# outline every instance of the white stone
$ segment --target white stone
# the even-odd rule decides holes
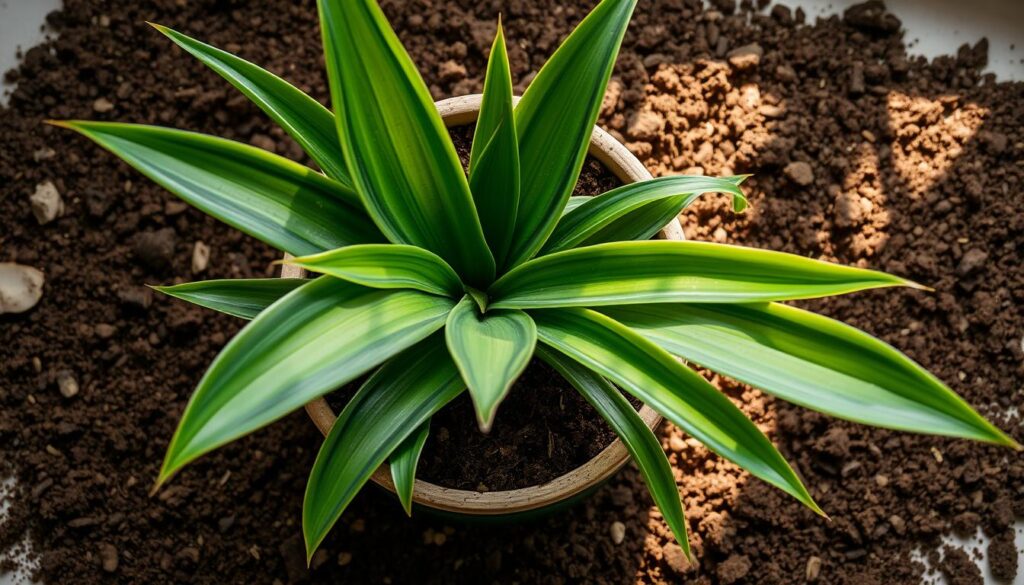
[[[22,313],[34,307],[40,299],[45,278],[42,272],[32,267],[11,263],[0,263],[0,314],[11,313]]]
[[[191,264],[192,272],[196,274],[203,272],[207,268],[209,259],[210,251],[209,247],[203,241],[196,241],[194,245]]]
[[[31,208],[34,215],[40,225],[47,224],[64,213],[64,203],[59,192],[52,182],[47,181],[36,186],[36,190],[30,197]]]

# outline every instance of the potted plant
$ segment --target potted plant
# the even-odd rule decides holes
[[[415,467],[433,415],[464,390],[471,396],[481,430],[487,432],[510,386],[534,355],[548,363],[608,421],[638,465],[667,523],[688,555],[686,522],[671,469],[652,430],[660,413],[714,451],[821,513],[802,482],[766,437],[733,403],[677,357],[711,369],[803,406],[866,424],[1020,446],[984,419],[940,381],[889,345],[842,323],[779,303],[888,286],[923,287],[891,275],[767,251],[677,239],[650,240],[694,198],[710,190],[731,194],[742,210],[741,178],[667,177],[651,180],[619,146],[599,147],[610,138],[593,130],[605,87],[636,0],[603,0],[570,35],[515,103],[500,22],[480,102],[440,103],[451,124],[477,117],[467,177],[425,85],[374,0],[320,0],[319,7],[334,113],[263,69],[169,29],[160,30],[238,87],[287,131],[322,169],[322,174],[247,145],[176,130],[127,124],[56,122],[87,136],[194,206],[283,251],[289,278],[198,282],[159,289],[171,295],[252,321],[221,352],[199,383],[167,451],[157,487],[192,460],[311,402],[314,418],[327,434],[307,484],[302,524],[311,555],[358,491],[386,461],[395,490],[408,511],[413,500],[434,506],[442,489],[415,481]],[[436,507],[478,513],[518,512],[569,498],[607,476],[622,460],[610,456],[589,471],[557,479],[554,498],[517,499],[517,507],[503,507],[501,500],[452,497]],[[621,172],[626,185],[587,200],[569,198],[588,150],[595,140],[608,165]],[[369,377],[335,419],[317,399],[367,373]],[[648,406],[638,414],[620,391],[633,395]],[[298,278],[301,270],[322,275],[313,279]]]

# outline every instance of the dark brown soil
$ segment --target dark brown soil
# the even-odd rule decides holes
[[[301,152],[234,91],[142,23],[154,19],[239,53],[289,78],[322,100],[326,95],[312,0],[149,2],[69,0],[51,19],[62,37],[27,53],[18,88],[0,122],[0,260],[34,265],[48,275],[42,302],[28,314],[0,318],[0,463],[18,479],[0,545],[31,539],[44,583],[152,582],[557,583],[919,583],[924,569],[909,554],[918,547],[957,582],[980,583],[972,557],[942,550],[940,534],[981,529],[994,537],[992,569],[1006,579],[1017,573],[1020,553],[1012,545],[1012,522],[1024,512],[1024,462],[1018,454],[987,446],[866,428],[794,408],[717,376],[711,379],[765,429],[794,464],[832,521],[826,522],[666,427],[661,432],[686,504],[697,562],[688,566],[633,469],[621,473],[582,507],[531,524],[463,526],[421,515],[408,520],[390,495],[364,489],[306,571],[299,523],[303,485],[320,438],[301,412],[195,463],[155,498],[147,495],[164,447],[199,376],[239,322],[146,293],[141,283],[272,274],[273,252],[188,208],[87,142],[39,124],[45,118],[94,118],[166,124],[228,136],[301,158]],[[929,62],[909,57],[891,18],[874,9],[807,24],[804,14],[777,7],[751,16],[749,5],[717,0],[711,12],[695,0],[641,1],[603,107],[601,123],[623,138],[656,174],[750,172],[751,211],[734,218],[717,197],[700,202],[683,218],[689,237],[777,249],[895,272],[935,286],[936,294],[890,290],[804,304],[877,334],[921,362],[1017,439],[1024,439],[1017,409],[1024,403],[1024,271],[1024,215],[1019,213],[1024,173],[1024,85],[983,78],[984,44]],[[504,2],[387,0],[384,8],[439,98],[478,91],[497,12],[504,14],[515,81],[520,89],[593,1],[508,0]],[[52,179],[68,206],[63,219],[37,226],[27,202],[37,183]],[[189,258],[198,239],[213,251],[207,271],[192,275]],[[69,375],[78,381],[79,394],[66,399],[57,388]]]
[[[425,446],[417,472],[418,477],[445,487],[479,491],[497,491],[540,485],[574,469],[597,455],[615,439],[614,433],[587,402],[551,368],[539,360],[533,360],[500,406],[498,416],[489,434],[479,432],[473,405],[468,393],[464,393],[432,418],[431,433]],[[344,406],[358,387],[351,385],[329,396],[328,401],[336,412]],[[631,399],[637,409],[641,403]]]

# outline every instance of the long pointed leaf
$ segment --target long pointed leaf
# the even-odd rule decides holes
[[[883,273],[822,262],[794,255],[742,247],[702,242],[660,241],[644,241],[603,244],[559,252],[532,260],[503,276],[488,291],[492,308],[534,308],[675,302],[738,303],[811,298],[848,293],[873,288],[897,286],[921,287],[907,280]]]
[[[411,516],[416,472],[419,460],[429,434],[430,421],[426,420],[412,435],[407,438],[389,456],[390,465],[389,465],[396,493],[406,514]]]
[[[325,54],[339,137],[352,180],[373,219],[391,242],[416,245],[438,254],[472,285],[485,286],[493,277],[496,270],[481,227],[464,172],[445,127],[416,68],[374,0],[318,0]]]
[[[278,249],[296,255],[305,255],[353,244],[385,241],[382,235],[373,225],[355,194],[339,184],[310,169],[254,147],[215,137],[161,127],[115,123],[85,122],[54,122],[80,133],[96,142],[166,189],[202,211]]]
[[[484,433],[489,431],[500,403],[506,396],[512,385],[528,364],[536,343],[536,327],[529,315],[520,311],[489,311],[482,314],[475,302],[468,295],[450,312],[445,329],[446,340],[449,350],[467,385],[476,410],[479,426]]]
[[[512,267],[532,257],[541,247],[552,230],[578,179],[597,117],[619,48],[637,0],[603,0],[566,39],[533,80],[516,107],[516,126],[520,151],[522,182],[512,250],[504,266]]]
[[[560,219],[541,253],[547,254],[576,247],[609,242],[649,239],[691,203],[705,193],[720,192],[732,194],[737,212],[745,206],[746,199],[738,186],[746,176],[720,178],[697,176],[671,176],[630,184],[591,198]]]
[[[908,431],[959,437],[1015,446],[1015,441],[989,423],[937,378],[891,346],[859,330],[829,318],[781,304],[739,305],[683,304],[608,307],[602,311],[673,354],[762,389],[788,401],[841,418],[872,425]]]
[[[463,391],[464,386],[439,334],[415,346],[389,362],[369,379],[343,410],[322,445],[308,480],[303,507],[303,529],[309,559],[355,495],[387,457],[406,440],[437,411]]]
[[[310,282],[306,279],[290,278],[267,278],[265,279],[230,279],[199,281],[171,286],[153,286],[155,290],[173,297],[207,308],[248,320],[255,318],[260,312],[295,289]]]
[[[450,300],[414,291],[385,291],[370,289],[333,278],[320,278],[298,288],[258,315],[222,350],[203,377],[184,412],[167,452],[158,482],[162,483],[180,468],[200,455],[271,422],[310,401],[365,373],[388,358],[421,340],[440,328],[453,305]]]
[[[815,511],[821,512],[796,474],[763,433],[728,399],[699,375],[681,364],[661,348],[608,317],[589,310],[571,308],[531,312],[538,326],[538,336],[541,341],[612,381],[650,406],[712,450],[762,479],[788,493]]]
[[[463,286],[453,269],[435,254],[424,249],[413,246],[394,244],[366,244],[346,247],[314,255],[284,260],[283,262],[300,266],[313,272],[325,274],[374,288],[395,289],[415,289],[430,293],[458,297],[463,294]]]
[[[592,199],[592,196],[571,196],[568,200],[564,208],[560,217],[563,218],[570,213],[583,204]]]
[[[318,102],[276,75],[232,54],[163,26],[151,23],[151,25],[224,78],[256,104],[292,137],[328,176],[351,189],[351,183],[339,143],[333,114]]]
[[[490,54],[483,92],[481,107],[472,143],[469,184],[486,239],[495,258],[500,259],[505,256],[511,243],[518,205],[520,182],[519,153],[512,102],[512,81],[503,31],[500,20]]]
[[[691,556],[687,533],[686,521],[680,497],[671,466],[656,436],[620,392],[605,379],[572,360],[553,350],[541,346],[537,351],[538,356],[558,371],[568,382],[574,386],[608,423],[623,442],[642,474],[653,498],[673,534],[687,556]]]

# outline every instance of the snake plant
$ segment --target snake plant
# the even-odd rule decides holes
[[[548,363],[585,397],[621,438],[637,464],[667,524],[688,555],[687,524],[669,463],[655,436],[619,391],[640,399],[713,451],[820,512],[801,480],[764,434],[725,396],[679,359],[708,368],[808,408],[865,424],[1019,447],[934,376],[886,343],[847,325],[779,302],[835,295],[879,287],[918,286],[900,277],[776,252],[702,242],[650,239],[695,198],[710,191],[731,195],[737,211],[746,205],[738,177],[666,177],[630,184],[591,198],[571,198],[616,56],[637,0],[602,0],[566,39],[515,103],[501,23],[490,52],[467,176],[423,80],[374,0],[318,0],[333,112],[280,78],[234,55],[159,25],[157,29],[235,86],[283,128],[319,167],[317,171],[247,145],[197,133],[141,125],[79,121],[54,123],[82,133],[193,206],[286,253],[286,260],[320,276],[312,279],[213,280],[159,288],[163,293],[251,321],[214,360],[191,398],[167,450],[157,485],[197,457],[270,423],[361,376],[370,375],[341,413],[319,451],[304,494],[303,529],[310,556],[376,468],[389,461],[402,504],[410,511],[415,467],[433,414],[467,389],[484,433],[516,378],[534,356]]]

